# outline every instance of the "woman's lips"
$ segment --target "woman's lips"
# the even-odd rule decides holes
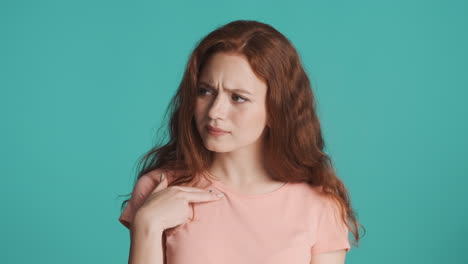
[[[207,130],[209,134],[215,136],[219,136],[229,133],[229,132],[222,130],[218,130],[214,129],[210,126],[206,126]]]
[[[213,131],[218,132],[227,132],[227,131],[217,128],[213,127],[209,125],[207,125],[207,128]]]

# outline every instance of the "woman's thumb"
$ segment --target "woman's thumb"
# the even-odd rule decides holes
[[[153,193],[161,190],[167,188],[168,184],[167,182],[167,178],[165,174],[163,173],[162,173],[160,182],[159,183],[155,189],[154,188]]]

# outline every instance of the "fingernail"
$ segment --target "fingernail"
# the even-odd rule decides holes
[[[219,197],[223,197],[224,195],[224,193],[217,193],[216,196]]]

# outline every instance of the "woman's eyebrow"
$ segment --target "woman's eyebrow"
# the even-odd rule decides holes
[[[232,89],[224,88],[227,90],[233,92],[238,92],[248,94],[252,96],[253,96],[253,94],[246,90],[240,89]],[[213,86],[208,83],[207,83],[203,81],[199,82],[199,85],[204,85],[210,88],[215,89]]]

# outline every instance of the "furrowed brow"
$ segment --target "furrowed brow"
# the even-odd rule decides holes
[[[227,90],[233,92],[244,93],[252,96],[254,95],[250,92],[246,90],[240,89],[232,89],[224,88]],[[203,85],[213,89],[216,89],[213,86],[208,83],[207,83],[203,81],[199,82],[199,85]]]

